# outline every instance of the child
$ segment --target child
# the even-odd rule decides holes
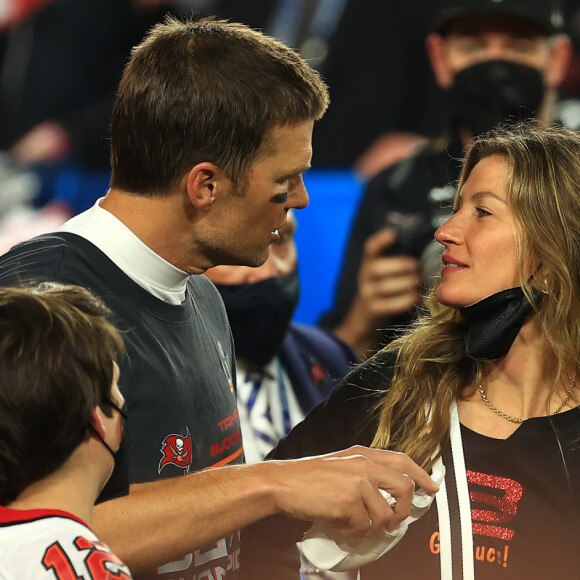
[[[123,343],[117,331],[107,319],[110,313],[100,300],[81,287],[44,283],[33,287],[0,289],[0,578],[8,580],[25,578],[29,580],[86,578],[127,580],[132,578],[130,571],[90,529],[94,502],[113,470],[115,450],[119,448],[122,435],[123,399],[118,387],[119,372],[116,360],[123,351]]]

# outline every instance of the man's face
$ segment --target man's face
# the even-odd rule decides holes
[[[479,15],[475,17],[465,17],[452,23],[444,37],[433,34],[428,42],[428,46],[436,78],[442,88],[447,89],[452,86],[455,75],[466,68],[482,62],[494,60],[505,60],[529,66],[539,71],[543,76],[546,86],[556,86],[560,79],[553,75],[552,68],[557,65],[553,41],[534,25],[516,17],[492,15]],[[434,49],[430,43],[439,44]]]
[[[264,264],[258,267],[234,266],[223,265],[214,267],[206,271],[206,275],[216,284],[231,285],[252,284],[266,279],[288,275],[297,268],[297,253],[294,238],[296,220],[292,210],[287,213],[287,224],[279,232],[280,239],[270,245],[270,255]]]
[[[313,121],[305,121],[292,125],[275,126],[269,133],[270,148],[268,153],[258,159],[249,170],[245,189],[242,193],[231,181],[229,192],[216,201],[213,218],[215,226],[210,236],[200,241],[205,247],[205,253],[214,265],[224,264],[257,267],[265,263],[270,253],[270,246],[280,240],[279,230],[286,225],[288,209],[301,209],[307,206],[309,199],[301,176],[310,166],[312,154],[311,144]]]

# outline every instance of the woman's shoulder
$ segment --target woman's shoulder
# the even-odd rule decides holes
[[[277,459],[295,458],[332,452],[347,448],[353,445],[370,445],[376,432],[378,416],[377,406],[391,382],[396,353],[381,352],[354,367],[341,381],[328,397],[313,409],[303,421],[293,429],[291,433],[280,441],[269,457]]]
[[[351,385],[362,387],[380,392],[384,392],[389,386],[392,379],[397,357],[396,351],[388,350],[384,349],[354,367],[345,378],[342,382]]]

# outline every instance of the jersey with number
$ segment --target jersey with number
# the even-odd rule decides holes
[[[68,513],[56,510],[14,510],[0,506],[0,580],[128,580],[132,578],[130,571],[92,531],[83,521]]]

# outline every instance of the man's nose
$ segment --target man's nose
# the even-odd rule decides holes
[[[502,43],[498,42],[489,42],[485,48],[485,60],[505,60],[507,59],[506,55],[507,53],[506,47]]]
[[[309,202],[309,196],[306,188],[302,178],[300,178],[293,186],[289,192],[288,199],[287,208],[299,209],[303,209],[307,207]]]

